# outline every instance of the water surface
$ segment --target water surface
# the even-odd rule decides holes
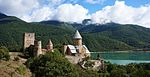
[[[109,61],[114,64],[119,64],[123,65],[131,63],[150,63],[150,52],[138,51],[117,51],[113,52],[92,52],[91,55],[92,59],[97,59],[98,57],[102,58],[106,61]]]

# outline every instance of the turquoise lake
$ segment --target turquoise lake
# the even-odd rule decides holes
[[[150,63],[150,52],[138,51],[116,51],[114,52],[91,52],[91,58],[93,59],[97,59],[97,57],[99,57],[105,60],[105,61],[109,61],[114,64],[118,64],[123,65],[131,63]]]

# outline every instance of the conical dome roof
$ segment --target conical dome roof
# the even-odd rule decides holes
[[[82,39],[82,38],[78,30],[77,30],[73,38],[76,39]]]
[[[49,39],[47,45],[53,45],[51,39]]]

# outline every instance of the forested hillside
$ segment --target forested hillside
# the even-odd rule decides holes
[[[120,50],[127,50],[137,48],[149,48],[150,46],[150,29],[149,29],[134,25],[122,25],[113,23],[109,24],[97,25],[91,24],[87,25],[83,24],[77,24],[75,23],[71,24],[63,22],[55,21],[44,21],[39,23],[39,22],[28,23],[21,20],[15,17],[9,16],[3,15],[5,14],[0,14],[0,45],[8,47],[11,50],[17,50],[17,51],[21,49],[23,44],[23,33],[28,32],[34,32],[36,35],[36,39],[42,41],[43,46],[44,48],[49,38],[50,39],[51,39],[54,44],[55,47],[61,46],[63,43],[72,44],[72,37],[76,29],[78,29],[83,37],[83,43],[88,46],[88,48],[92,51]]]
[[[115,23],[108,23],[106,24],[91,24],[87,25],[79,24],[74,24],[73,26],[77,28],[80,32],[84,32],[89,33],[93,35],[103,36],[113,39],[124,42],[125,43],[135,48],[140,49],[146,48],[150,48],[150,28],[146,28],[136,25],[129,24],[123,25]]]
[[[73,31],[69,29],[63,27],[51,26],[44,25],[40,25],[36,23],[30,24],[32,23],[27,23],[15,17],[4,17],[6,18],[1,18],[0,21],[0,45],[8,47],[10,50],[14,50],[18,49],[17,50],[21,49],[21,48],[23,44],[23,34],[26,32],[35,32],[36,34],[36,38],[37,40],[41,40],[44,46],[47,43],[48,39],[52,39],[52,40],[54,43],[54,45],[61,44],[64,42],[69,42],[71,38],[70,37],[71,34],[73,34]]]

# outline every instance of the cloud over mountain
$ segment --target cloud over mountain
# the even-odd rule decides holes
[[[61,5],[57,8],[54,16],[53,19],[62,21],[67,22],[77,22],[81,23],[83,20],[88,18],[88,10],[80,5],[76,4],[75,5],[69,4],[63,4]]]
[[[150,27],[150,18],[149,20],[150,14],[150,5],[144,5],[139,7],[135,7],[127,5],[126,5],[125,1],[120,1],[116,0],[115,4],[110,6],[110,5],[104,7],[100,10],[99,10],[94,13],[90,14],[90,13],[87,7],[86,8],[82,5],[77,3],[80,1],[78,0],[0,0],[0,12],[10,15],[16,16],[26,21],[31,22],[36,22],[46,20],[57,20],[67,22],[76,22],[81,23],[83,19],[91,18],[94,23],[99,23],[104,22],[102,21],[106,19],[115,22],[123,24],[136,24],[141,25],[146,27]],[[84,2],[92,4],[96,4],[104,2],[106,0],[86,0],[82,2]],[[99,5],[100,7],[100,4]]]
[[[127,6],[124,1],[116,1],[114,5],[112,6],[107,6],[103,8],[104,9],[98,11],[91,16],[93,21],[97,23],[98,23],[102,20],[101,19],[105,18],[103,19],[108,19],[114,22],[125,24],[136,24],[141,25],[146,27],[150,27],[150,18],[149,20],[150,14],[150,5],[140,6],[142,7],[136,8],[135,8],[131,6]]]
[[[35,21],[50,20],[57,20],[67,22],[76,22],[81,23],[82,21],[83,20],[89,18],[88,14],[88,10],[80,5],[76,4],[75,5],[71,4],[63,4],[61,5],[54,9],[55,8],[43,7],[35,10],[30,14],[32,15],[27,15],[23,16],[22,20],[23,19],[27,21]]]

